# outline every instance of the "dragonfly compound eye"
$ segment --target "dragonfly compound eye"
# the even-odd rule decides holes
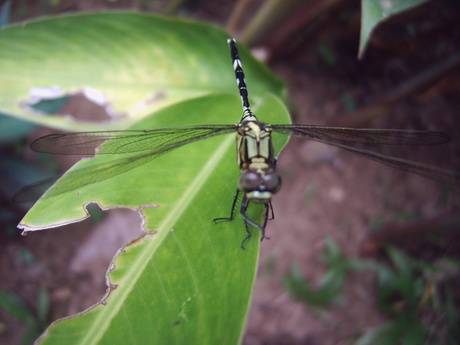
[[[281,179],[279,175],[275,173],[262,174],[251,171],[242,174],[239,179],[238,184],[239,189],[246,193],[255,191],[264,192],[269,192],[272,194],[276,193],[280,190],[281,186]]]
[[[272,193],[276,193],[280,190],[281,186],[281,178],[278,174],[274,173],[270,173],[262,176],[263,182],[264,187],[265,185],[265,190],[266,190]]]
[[[261,183],[262,183],[262,179],[261,175],[255,172],[248,171],[240,175],[240,177],[238,181],[238,185],[239,189],[245,192],[249,192],[251,191],[258,190]]]

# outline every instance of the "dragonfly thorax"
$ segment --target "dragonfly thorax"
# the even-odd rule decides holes
[[[244,121],[238,125],[237,144],[237,149],[238,163],[241,171],[248,170],[269,169],[275,167],[276,163],[271,135],[271,126],[256,120],[252,120],[248,121]]]
[[[246,198],[254,202],[265,203],[271,199],[273,194],[277,193],[281,187],[281,177],[275,172],[273,168],[257,170],[249,170],[243,171],[238,180],[238,187],[244,194]]]
[[[281,179],[279,175],[275,173],[276,161],[271,135],[271,126],[267,124],[259,122],[252,113],[245,118],[250,120],[243,120],[239,126],[238,131],[237,139],[238,161],[241,173],[238,183],[238,188],[244,193],[246,198],[254,202],[266,203],[271,200],[272,195],[280,190],[281,184]]]

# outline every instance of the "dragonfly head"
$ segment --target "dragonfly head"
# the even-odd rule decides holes
[[[281,177],[272,169],[268,170],[264,170],[260,171],[250,170],[244,171],[240,176],[238,182],[238,187],[245,195],[248,199],[254,202],[259,203],[264,203],[271,200],[273,194],[277,193],[281,187]]]

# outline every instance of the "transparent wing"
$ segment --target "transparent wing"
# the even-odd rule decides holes
[[[141,152],[132,156],[113,160],[109,162],[71,171],[65,174],[66,178],[47,192],[47,197],[61,194],[91,184],[105,180],[123,173],[147,163],[172,150],[192,142],[222,134],[231,133],[237,129],[234,125],[211,125],[209,126],[201,126],[170,128],[147,130],[91,132],[60,134],[54,134],[42,137],[33,142],[31,146],[35,151],[56,154],[83,155],[93,155],[97,149],[97,154],[115,154]],[[40,194],[54,183],[58,178],[44,181],[22,189],[13,199],[17,201],[31,201],[36,199],[38,194]]]
[[[324,142],[350,144],[352,143],[359,144],[405,145],[430,145],[446,143],[450,141],[450,137],[444,133],[429,131],[403,130],[377,129],[360,129],[322,126],[300,125],[272,125],[273,131],[288,135],[294,135],[310,139]]]
[[[460,185],[460,174],[456,171],[442,169],[421,163],[385,155],[350,145],[352,144],[397,145],[433,145],[447,143],[451,138],[444,133],[428,131],[370,129],[357,129],[332,127],[301,125],[272,125],[273,131],[282,134],[298,136],[331,145],[344,149],[395,168],[414,173],[435,180],[455,185]]]
[[[167,151],[194,141],[203,139],[217,135],[233,132],[237,129],[234,125],[204,125],[200,126],[165,128],[146,130],[104,131],[56,134],[53,134],[42,137],[32,142],[31,148],[35,151],[53,154],[76,155],[111,154],[131,153],[145,151],[149,151],[153,154],[154,153]]]

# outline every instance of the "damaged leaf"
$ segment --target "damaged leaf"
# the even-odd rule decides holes
[[[163,18],[145,14],[125,12],[76,14],[36,20],[31,22],[0,28],[0,112],[42,125],[69,131],[82,131],[106,129],[124,129],[146,116],[166,106],[185,100],[217,92],[235,93],[235,83],[233,74],[229,72],[229,55],[226,41],[228,34],[217,28],[206,24]],[[33,109],[33,105],[42,100],[51,100],[82,93],[90,101],[103,107],[111,118],[103,124],[90,121],[91,117],[80,120],[73,112],[56,117]],[[282,83],[271,75],[265,67],[250,56],[242,49],[243,58],[251,84],[251,96],[256,100],[261,98],[266,91],[281,95],[283,91]]]
[[[29,226],[52,227],[53,223],[71,222],[86,214],[82,206],[90,202],[97,202],[105,208],[118,206],[131,207],[151,203],[155,206],[142,209],[145,230],[155,230],[151,235],[146,235],[123,248],[114,260],[108,279],[112,287],[102,302],[80,315],[55,322],[43,335],[38,344],[69,344],[140,343],[163,344],[237,344],[242,337],[257,266],[260,232],[251,227],[253,237],[247,242],[246,251],[239,247],[246,233],[239,213],[234,221],[213,224],[212,219],[229,215],[239,173],[235,160],[235,134],[228,134],[196,142],[170,152],[142,166],[110,179],[51,197],[42,198],[21,223]],[[146,118],[133,128],[144,128],[199,124],[217,124],[238,122],[241,113],[239,96],[211,95],[180,103],[160,111],[156,116]],[[253,110],[269,123],[289,123],[289,116],[282,104],[274,96],[267,96]],[[251,219],[261,219],[263,205],[253,204],[249,211]],[[287,137],[274,135],[275,144],[278,149],[286,142]],[[105,160],[107,156],[97,156],[93,161]]]

